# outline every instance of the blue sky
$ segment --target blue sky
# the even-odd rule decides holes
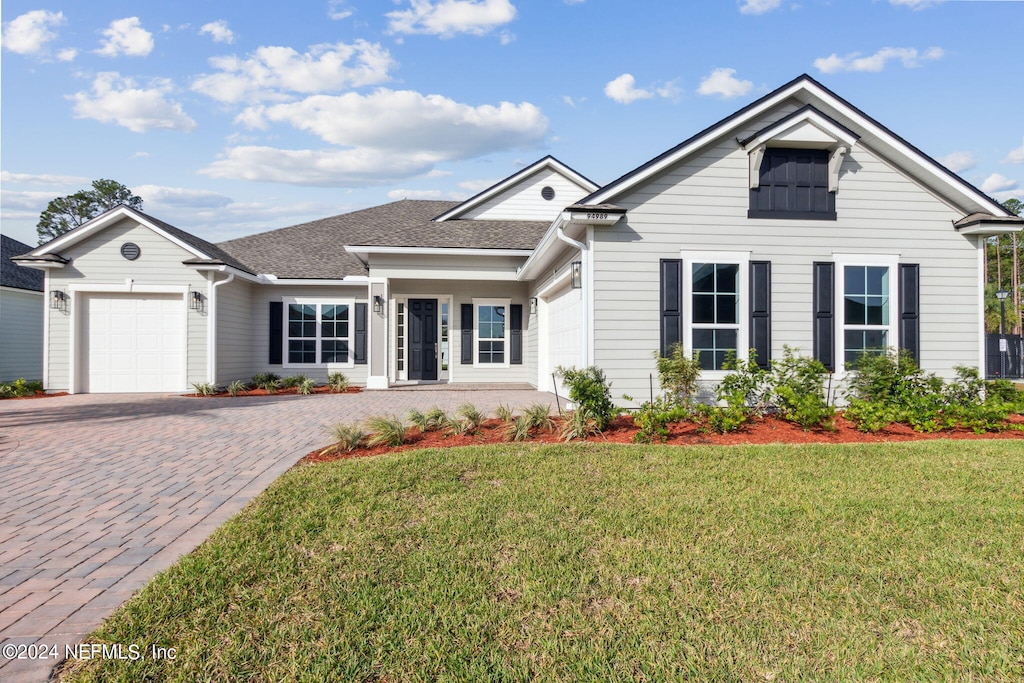
[[[803,72],[807,73],[998,199],[1024,196],[1023,1],[968,0],[762,0],[667,2],[608,0],[316,0],[231,2],[30,2],[2,0],[1,226],[4,233],[34,246],[36,221],[49,199],[87,187],[93,178],[114,178],[137,191],[151,214],[214,242],[403,198],[461,199],[549,153],[597,182],[606,183]]]

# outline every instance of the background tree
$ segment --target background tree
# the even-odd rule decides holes
[[[92,182],[91,189],[79,191],[73,194],[51,200],[45,210],[41,213],[37,228],[40,245],[76,228],[100,214],[119,205],[124,205],[140,211],[144,201],[121,183],[107,179],[99,179]]]
[[[985,256],[986,270],[986,332],[993,333],[998,332],[999,322],[999,304],[994,294],[997,289],[1005,289],[1011,292],[1011,296],[1007,301],[1006,307],[1007,313],[1006,334],[1020,334],[1022,317],[1021,274],[1021,251],[1024,246],[1024,242],[1015,232],[1008,235],[1001,235],[987,239]],[[1012,198],[1003,203],[1003,207],[1015,215],[1021,215],[1024,204],[1019,200]]]

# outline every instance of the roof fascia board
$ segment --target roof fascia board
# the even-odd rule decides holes
[[[353,245],[344,247],[346,251],[358,255],[387,254],[465,256],[528,257],[533,254],[535,250],[521,249],[496,249],[464,248],[406,247]]]
[[[168,233],[142,216],[125,206],[118,206],[102,215],[32,251],[29,255],[42,255],[54,252],[59,249],[69,247],[98,232],[124,218],[130,218],[155,232],[195,256],[201,258],[211,257]]]
[[[347,276],[342,279],[314,279],[292,278],[279,278],[271,274],[260,274],[257,281],[261,284],[268,285],[301,286],[301,285],[312,286],[356,286],[354,285],[365,286],[369,281],[368,276]]]
[[[511,187],[526,178],[545,168],[550,168],[569,178],[590,192],[596,191],[599,187],[596,183],[549,155],[504,179],[433,219],[437,222],[441,222],[455,218],[476,207]]]
[[[0,290],[5,291],[9,291],[13,293],[19,293],[32,294],[41,296],[45,295],[45,292],[41,290],[28,289],[24,288],[16,287],[8,285],[0,285]]]
[[[223,272],[231,274],[248,281],[258,283],[262,282],[258,276],[225,264],[208,265],[196,264],[184,264],[200,272]]]
[[[852,105],[826,89],[808,76],[802,76],[720,122],[648,164],[622,177],[579,202],[587,204],[607,203],[632,188],[676,164],[715,139],[748,122],[789,98],[803,92],[807,92],[848,116],[862,128],[888,144],[905,157],[920,167],[947,188],[967,199],[991,209],[994,215],[1006,216],[1008,212],[994,200],[985,195]]]
[[[547,263],[558,246],[566,244],[557,238],[559,229],[567,230],[573,227],[584,227],[581,232],[585,235],[586,227],[578,223],[567,224],[562,214],[560,214],[539,242],[533,253],[519,269],[515,280],[522,281],[532,280],[536,272]],[[576,237],[582,237],[582,234]]]
[[[45,261],[41,260],[23,260],[12,259],[13,262],[22,267],[40,270],[47,270],[53,268],[65,268],[66,262]]]
[[[839,143],[852,146],[857,142],[859,136],[825,115],[809,104],[797,112],[756,133],[751,137],[741,143],[745,149],[749,150],[760,145],[768,143],[773,139],[805,123],[810,123]]]

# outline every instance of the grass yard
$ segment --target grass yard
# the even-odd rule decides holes
[[[422,451],[303,467],[291,471],[195,552],[153,581],[91,637],[94,642],[176,647],[175,661],[79,660],[64,672],[70,680],[565,681],[1024,680],[1024,443],[1017,441],[932,441],[896,444],[713,447],[516,445]]]

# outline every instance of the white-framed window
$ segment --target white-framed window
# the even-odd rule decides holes
[[[474,334],[474,364],[501,367],[510,367],[509,325],[510,299],[473,299],[475,327]]]
[[[352,335],[353,331],[354,300],[344,300],[284,299],[285,329],[284,366],[317,365],[328,364],[354,366]]]
[[[865,353],[880,354],[897,345],[896,315],[897,289],[896,285],[898,256],[870,255],[835,255],[837,269],[836,308],[840,325],[840,332],[837,336],[837,358],[842,360],[846,367],[853,365]]]
[[[709,377],[717,377],[730,351],[740,360],[745,360],[749,354],[748,328],[749,308],[748,284],[749,272],[749,252],[683,252],[684,268],[683,286],[684,304],[684,348],[688,355],[698,351],[702,371]]]

